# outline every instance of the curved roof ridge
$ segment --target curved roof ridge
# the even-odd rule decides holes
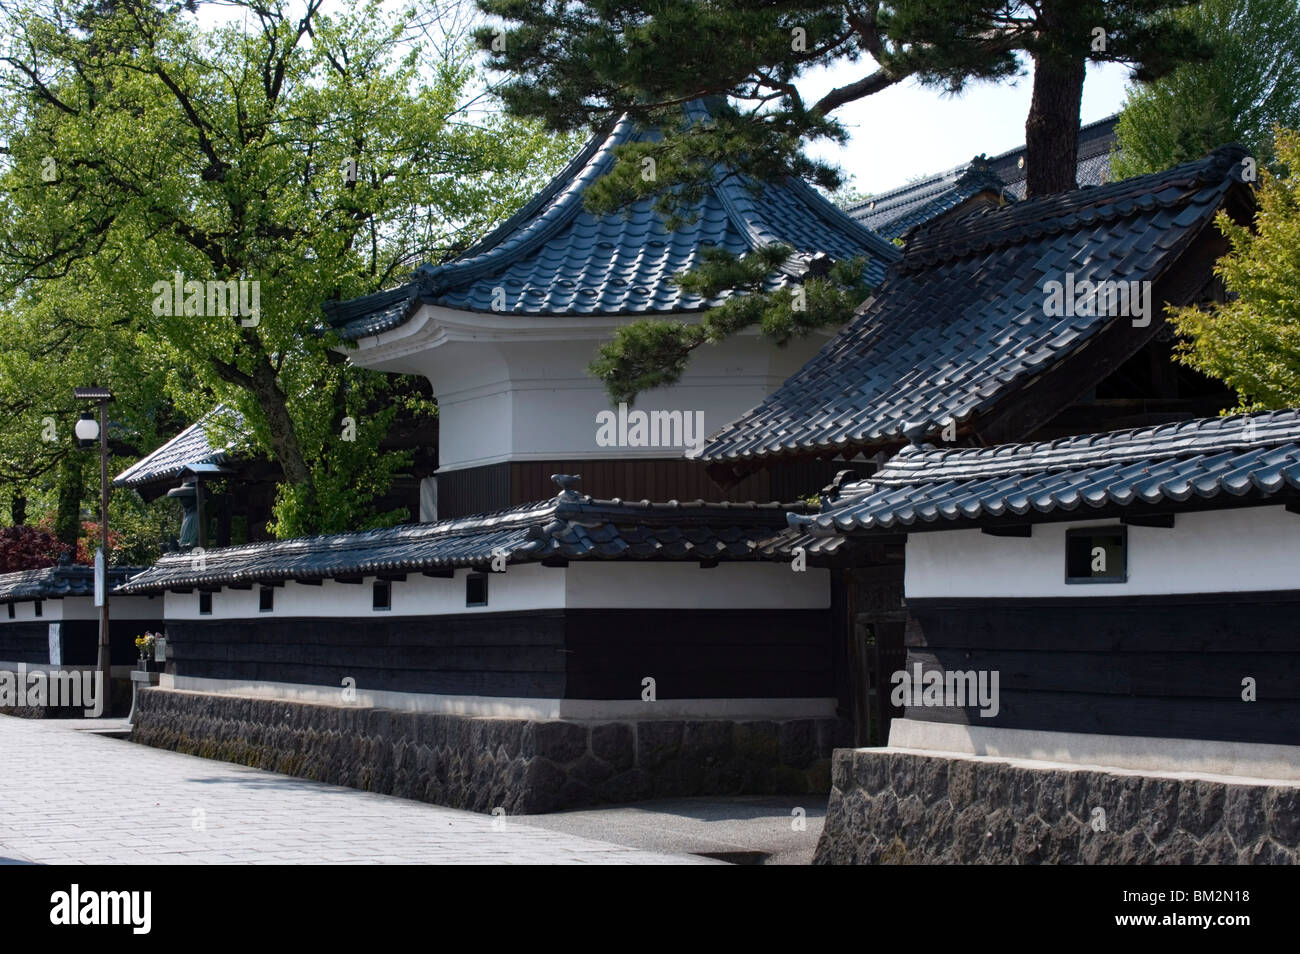
[[[854,233],[865,243],[875,248],[892,261],[902,258],[902,250],[828,199],[807,183],[798,177],[791,177],[787,183],[796,191],[802,193],[812,209],[824,221],[838,228],[846,229]]]
[[[224,403],[220,403],[158,448],[142,457],[113,478],[112,483],[118,486],[170,476],[181,471],[186,465],[198,463],[217,462],[234,446],[234,442],[228,442],[221,447],[214,447],[206,425],[223,415],[229,415],[231,426],[237,429],[242,427],[243,419],[239,412]],[[161,462],[166,461],[171,451],[183,446],[200,434],[204,445],[190,448],[187,454],[178,459],[159,466]]]
[[[528,253],[552,237],[582,210],[586,189],[605,172],[614,159],[614,149],[637,133],[636,124],[630,114],[624,114],[604,137],[593,137],[594,150],[591,143],[540,193],[523,208],[455,261],[437,266],[422,266],[415,271],[416,281],[424,295],[436,295],[440,289],[458,281],[475,278],[493,268],[499,259]],[[485,246],[479,254],[469,255],[477,246]],[[584,162],[578,161],[591,149]]]

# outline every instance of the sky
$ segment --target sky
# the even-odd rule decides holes
[[[957,167],[980,153],[993,156],[1024,144],[1024,128],[1032,93],[1032,64],[1026,64],[1026,75],[1012,82],[971,84],[963,94],[954,98],[910,80],[840,108],[834,114],[848,129],[852,139],[843,147],[825,142],[808,149],[815,158],[836,163],[846,174],[846,184],[865,194],[884,192],[908,181]],[[1123,104],[1129,73],[1128,68],[1114,63],[1088,66],[1081,108],[1081,125],[1116,113]],[[829,89],[854,81],[875,67],[868,57],[856,64],[846,63],[808,75],[798,84],[805,101],[813,101]],[[201,5],[198,18],[204,27],[248,15],[217,3]],[[349,0],[325,0],[326,11]],[[400,0],[381,0],[386,7],[395,7]],[[476,19],[472,5],[466,7],[472,19]]]
[[[1032,99],[1032,64],[1026,76],[1014,82],[973,84],[960,97],[952,97],[909,80],[841,108],[834,113],[852,134],[848,145],[820,144],[808,151],[817,158],[838,164],[851,178],[850,183],[863,193],[879,193],[904,184],[909,180],[953,168],[982,153],[992,156],[1023,145],[1025,122]],[[1116,113],[1123,103],[1130,70],[1114,63],[1088,67],[1081,108],[1081,125]],[[849,64],[808,79],[809,99],[865,75],[862,64]]]

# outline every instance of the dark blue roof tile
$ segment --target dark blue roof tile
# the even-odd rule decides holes
[[[153,482],[175,478],[187,467],[202,464],[219,464],[229,461],[233,443],[226,435],[243,433],[244,421],[238,412],[224,405],[219,405],[198,421],[172,439],[119,474],[113,481],[114,486],[138,487]]]
[[[156,593],[170,588],[412,572],[437,568],[486,566],[500,553],[511,563],[551,560],[762,560],[761,544],[783,529],[788,509],[775,504],[731,504],[596,500],[569,490],[547,500],[490,513],[432,523],[253,544],[208,550],[201,570],[188,554],[169,555],[119,589],[129,593]]]
[[[0,603],[64,598],[94,596],[94,568],[83,565],[62,563],[45,568],[0,574]],[[143,570],[139,567],[111,567],[108,572],[110,588],[126,581]]]
[[[882,449],[939,432],[948,421],[976,424],[1002,401],[1091,341],[1115,317],[1047,315],[1044,286],[1073,272],[1075,281],[1156,281],[1216,214],[1230,189],[1248,190],[1235,177],[1243,150],[1227,146],[1207,158],[1160,173],[941,221],[914,233],[904,255],[882,287],[860,309],[855,319],[765,401],[712,436],[700,456],[737,476],[765,465],[766,459],[785,454],[845,454]],[[1127,217],[1118,210],[1125,198],[1160,195],[1159,211],[1138,211],[1142,203],[1127,203]],[[1076,227],[1085,208],[1093,225]],[[1135,334],[1134,351],[1144,342]]]
[[[765,546],[766,552],[787,554],[798,545],[823,554],[836,550],[848,535],[954,529],[1022,516],[1030,520],[1123,515],[1125,509],[1139,504],[1175,510],[1191,504],[1199,509],[1275,503],[1300,499],[1300,410],[1289,409],[1065,438],[1050,442],[981,448],[940,449],[911,446],[898,453],[869,479],[844,484],[820,515],[790,515],[790,530]]]
[[[866,280],[878,285],[888,265],[899,258],[898,250],[844,213],[797,178],[757,185],[734,175],[720,175],[709,191],[685,213],[693,221],[673,233],[648,199],[636,202],[620,212],[597,216],[582,207],[586,189],[613,165],[617,145],[660,135],[638,127],[626,116],[606,135],[595,137],[553,181],[517,213],[452,262],[418,269],[413,280],[398,288],[325,307],[328,321],[345,339],[353,340],[401,326],[423,302],[469,311],[540,315],[690,312],[717,304],[722,298],[706,301],[678,289],[669,278],[695,264],[703,247],[714,246],[739,254],[777,242],[794,248],[794,260],[768,280],[769,291],[792,281],[813,255],[826,254],[835,260],[867,258]],[[701,105],[687,107],[692,122],[708,119]],[[504,308],[493,309],[495,289],[506,291]]]

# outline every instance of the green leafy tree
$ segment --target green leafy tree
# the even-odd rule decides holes
[[[72,267],[59,295],[37,295],[32,288],[21,289],[0,314],[6,334],[0,339],[0,414],[6,425],[0,429],[0,492],[9,503],[2,521],[18,526],[47,517],[65,546],[73,547],[84,534],[83,522],[88,513],[98,519],[99,497],[99,448],[81,449],[73,432],[78,415],[93,408],[73,397],[74,386],[114,382],[118,400],[111,405],[109,443],[111,474],[163,441],[184,424],[163,392],[165,374],[138,349],[126,318],[111,311],[92,286],[84,283],[85,269],[79,264]]]
[[[335,530],[392,518],[372,513],[369,490],[387,486],[406,461],[401,454],[375,454],[391,415],[365,413],[354,397],[394,386],[382,376],[348,366],[337,339],[321,332],[321,303],[384,288],[414,266],[462,247],[519,205],[565,157],[570,143],[545,134],[536,123],[510,121],[487,110],[464,29],[449,37],[433,16],[388,12],[376,1],[326,16],[320,0],[233,3],[228,21],[205,30],[182,8],[113,0],[70,16],[60,2],[32,0],[1,7],[7,42],[0,64],[0,137],[7,145],[1,182],[0,280],[11,314],[83,293],[97,308],[71,317],[74,340],[92,348],[105,323],[121,321],[110,348],[139,351],[139,363],[189,421],[223,400],[242,411],[255,445],[269,452],[284,473],[274,530],[282,535]],[[109,360],[99,383],[126,390],[128,370]]]
[[[842,184],[839,169],[808,157],[804,147],[816,141],[844,142],[848,136],[835,111],[911,77],[954,94],[973,81],[1001,81],[1021,75],[1026,59],[1034,65],[1033,98],[1026,126],[1029,195],[1074,189],[1080,103],[1087,62],[1126,62],[1143,80],[1164,74],[1179,62],[1206,54],[1186,25],[1164,14],[1193,0],[1036,0],[1029,2],[950,0],[897,0],[889,3],[794,0],[757,4],[735,0],[547,0],[477,0],[482,9],[505,25],[481,27],[476,35],[492,66],[508,75],[500,93],[514,115],[539,118],[555,131],[600,126],[626,112],[662,129],[663,138],[624,144],[612,169],[587,192],[587,205],[604,213],[652,196],[673,225],[685,204],[699,196],[721,165],[758,181],[794,174],[832,193]],[[719,331],[673,329],[668,322],[639,322],[623,329],[593,365],[612,396],[630,395],[648,382],[671,383],[685,362],[681,350],[719,339]],[[844,63],[861,65],[859,79],[811,96],[810,73]],[[769,309],[783,306],[774,299],[767,305],[749,302],[721,323],[729,334],[744,326],[733,320],[740,312],[783,328],[808,322],[794,314],[772,323]],[[708,122],[683,123],[681,106],[699,98],[712,103]],[[843,296],[853,287],[826,277],[813,297]],[[819,312],[830,323],[844,322],[852,309]],[[737,295],[760,295],[752,282]]]
[[[1170,313],[1175,326],[1186,339],[1181,346],[1181,358],[1186,364],[1223,381],[1236,390],[1243,410],[1271,409],[1300,406],[1300,254],[1300,131],[1278,129],[1273,147],[1283,172],[1262,172],[1257,192],[1258,210],[1252,227],[1238,225],[1221,212],[1216,223],[1230,241],[1230,251],[1216,264],[1216,274],[1222,278],[1231,300],[1205,309],[1183,308]]]
[[[1130,89],[1116,130],[1118,150],[1112,159],[1112,172],[1118,178],[1157,171],[1198,158],[1224,143],[1237,142],[1247,147],[1262,163],[1272,161],[1273,126],[1300,127],[1300,4],[1295,0],[1203,0],[1200,5],[1178,13],[1177,18],[1196,33],[1214,52],[1209,60],[1185,64],[1153,82],[1136,84]]]

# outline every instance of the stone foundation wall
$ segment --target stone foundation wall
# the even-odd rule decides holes
[[[537,721],[404,712],[355,706],[315,704],[154,688],[141,691],[131,740],[144,744],[386,794],[485,812],[501,806],[507,814],[540,813],[600,803],[701,795],[826,793],[830,786],[831,752],[846,743],[847,723],[834,719],[772,721]]]
[[[834,756],[832,789],[825,825],[815,856],[815,864],[971,864],[975,863],[1144,864],[1290,864],[1300,860],[1300,787],[1128,774],[1054,766],[1034,767],[979,758],[933,756],[878,750],[838,750]]]

